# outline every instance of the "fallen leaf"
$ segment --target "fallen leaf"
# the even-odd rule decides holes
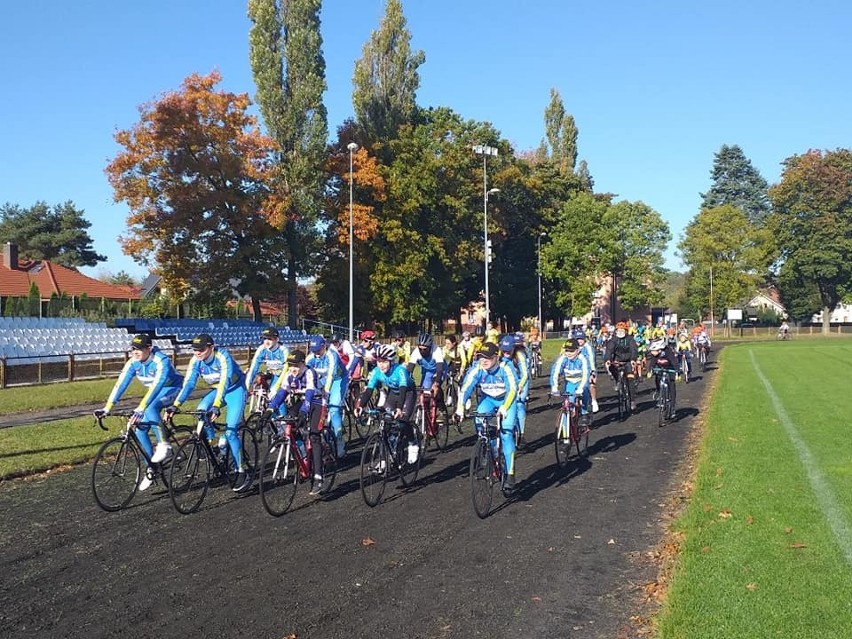
[[[790,527],[786,527],[784,530],[785,534],[789,534],[793,532],[791,531],[794,530]]]
[[[723,509],[723,510],[719,512],[719,517],[725,519],[729,518],[733,515],[729,509]]]
[[[611,538],[607,543],[610,545],[612,545],[616,543],[614,539]]]
[[[530,599],[534,602],[540,602],[542,601],[541,597],[537,596],[534,596]]]
[[[754,521],[753,517],[749,515],[746,520],[746,522],[748,525],[752,525]]]
[[[548,552],[554,552],[555,548],[556,547],[549,547],[548,550]]]
[[[722,467],[716,469],[715,474],[717,477],[722,475],[724,471]]]
[[[755,591],[757,588],[758,587],[756,583],[752,582],[745,586],[747,590],[751,591]]]
[[[376,544],[376,541],[370,537],[367,537],[361,540],[361,544],[366,547],[372,546]]]
[[[794,542],[789,545],[789,548],[794,549],[807,548],[807,544],[806,544],[802,542]]]
[[[708,554],[710,551],[711,550],[709,546],[705,546],[701,548],[701,553],[704,554]]]
[[[712,505],[708,504],[705,504],[704,507],[704,512],[710,512],[712,509]]]

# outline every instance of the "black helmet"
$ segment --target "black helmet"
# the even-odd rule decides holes
[[[152,340],[150,335],[144,334],[139,334],[134,336],[131,342],[131,349],[136,350],[140,350],[144,348],[150,348],[152,345]]]
[[[279,338],[279,333],[276,327],[271,326],[266,328],[262,331],[262,336],[264,339],[269,338]]]
[[[329,342],[335,344],[339,344],[342,340],[342,336],[338,333],[332,333],[332,334],[329,339]]]
[[[433,335],[426,333],[424,333],[419,335],[417,345],[419,346],[417,347],[432,348],[434,344]]]

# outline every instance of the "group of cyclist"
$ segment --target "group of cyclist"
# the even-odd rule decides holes
[[[211,417],[206,434],[211,441],[215,438],[214,424],[225,411],[225,431],[217,443],[221,451],[228,447],[239,472],[233,490],[242,493],[254,482],[243,455],[237,430],[243,422],[247,398],[256,383],[268,384],[269,412],[295,416],[307,431],[312,444],[314,476],[312,495],[322,492],[322,460],[319,439],[324,428],[330,428],[336,441],[338,459],[344,457],[343,410],[350,384],[359,384],[353,413],[359,417],[378,389],[378,405],[392,412],[408,442],[408,463],[416,463],[421,442],[411,423],[419,391],[429,393],[444,416],[454,415],[459,429],[475,392],[478,398],[475,413],[499,415],[501,441],[506,473],[505,492],[514,491],[516,442],[523,447],[530,383],[530,361],[541,356],[541,337],[536,329],[501,336],[491,323],[486,328],[445,337],[442,349],[428,332],[419,335],[413,349],[400,331],[394,334],[390,344],[379,343],[375,331],[362,330],[357,346],[335,333],[328,339],[319,335],[309,336],[306,349],[291,349],[280,341],[277,329],[268,326],[263,332],[263,340],[244,373],[227,349],[217,346],[209,334],[198,334],[191,342],[193,354],[184,376],[177,371],[169,357],[153,345],[150,335],[140,334],[132,339],[131,354],[103,408],[95,412],[99,417],[109,414],[135,377],[147,388],[130,420],[152,464],[165,461],[173,452],[161,428],[161,413],[173,414],[185,403],[201,378],[211,387],[197,405]],[[550,393],[574,395],[582,399],[581,425],[588,429],[592,413],[597,413],[597,359],[601,356],[606,372],[633,380],[645,369],[662,366],[672,370],[678,358],[689,358],[693,346],[710,347],[709,339],[704,332],[669,334],[664,328],[620,323],[595,331],[580,329],[573,331],[550,370]],[[445,406],[442,383],[452,377],[460,386],[455,406]],[[138,487],[145,491],[152,482],[146,473]],[[632,383],[628,383],[631,410],[636,408]],[[153,448],[148,435],[152,429],[157,443]],[[413,374],[419,368],[419,389]],[[482,427],[482,419],[475,420],[478,432]]]

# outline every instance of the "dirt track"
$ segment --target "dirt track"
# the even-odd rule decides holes
[[[472,511],[467,473],[472,437],[450,435],[454,445],[444,454],[428,453],[416,484],[408,491],[390,484],[379,507],[367,508],[358,490],[358,451],[349,454],[330,499],[321,502],[301,493],[292,511],[278,520],[266,514],[255,491],[239,499],[222,486],[212,491],[198,514],[179,516],[161,489],[138,494],[127,511],[111,514],[100,511],[92,499],[88,466],[38,479],[0,483],[0,546],[3,550],[0,583],[0,637],[250,637],[260,639],[386,637],[632,637],[629,621],[644,584],[654,579],[654,568],[643,557],[661,538],[661,503],[712,372],[699,382],[678,386],[679,421],[658,429],[648,380],[639,388],[640,412],[622,423],[615,420],[611,383],[602,380],[602,412],[597,414],[588,458],[560,471],[555,464],[553,440],[554,411],[543,406],[543,379],[534,383],[526,436],[531,445],[517,459],[518,492],[510,501],[497,496],[494,514],[482,521]]]

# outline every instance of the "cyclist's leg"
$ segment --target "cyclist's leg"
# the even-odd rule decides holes
[[[507,477],[507,485],[511,488],[514,482],[514,476],[515,470],[514,466],[515,452],[515,444],[513,428],[517,418],[517,403],[513,403],[503,421],[500,434],[501,439],[502,449]]]
[[[523,438],[525,431],[525,426],[527,411],[527,402],[526,395],[525,393],[516,401],[517,415],[517,425],[520,437]]]
[[[324,425],[321,421],[322,411],[319,406],[314,405],[311,410],[308,420],[309,424],[309,435],[311,446],[312,467],[315,481],[317,479],[321,480],[323,476],[322,443],[322,432]]]
[[[623,374],[625,375],[627,392],[631,410],[635,409],[636,405],[634,394],[634,385],[635,375],[632,361],[625,363],[623,367]]]
[[[587,387],[582,394],[580,425],[586,428],[590,427],[591,423],[591,417],[590,413],[591,409],[591,396],[590,387]]]
[[[342,456],[345,444],[343,434],[342,408],[343,400],[342,389],[343,383],[343,379],[337,379],[332,382],[329,397],[328,406],[331,426],[337,442],[338,450],[338,456]]]
[[[247,392],[244,385],[241,384],[236,386],[226,393],[224,397],[226,412],[226,424],[225,437],[228,443],[239,473],[244,471],[242,455],[242,446],[238,435],[237,430],[242,421],[247,396]]]
[[[212,406],[217,393],[217,392],[214,388],[200,400],[197,406],[197,410],[202,411],[209,411]],[[215,436],[215,429],[211,426],[205,427],[205,435],[211,442]]]
[[[150,459],[154,453],[149,434],[151,428],[155,426],[159,431],[159,413],[155,410],[152,418],[150,414],[152,407],[149,407],[145,412],[141,421],[135,427],[135,432],[140,445],[148,457],[143,459],[147,465],[147,459]]]

